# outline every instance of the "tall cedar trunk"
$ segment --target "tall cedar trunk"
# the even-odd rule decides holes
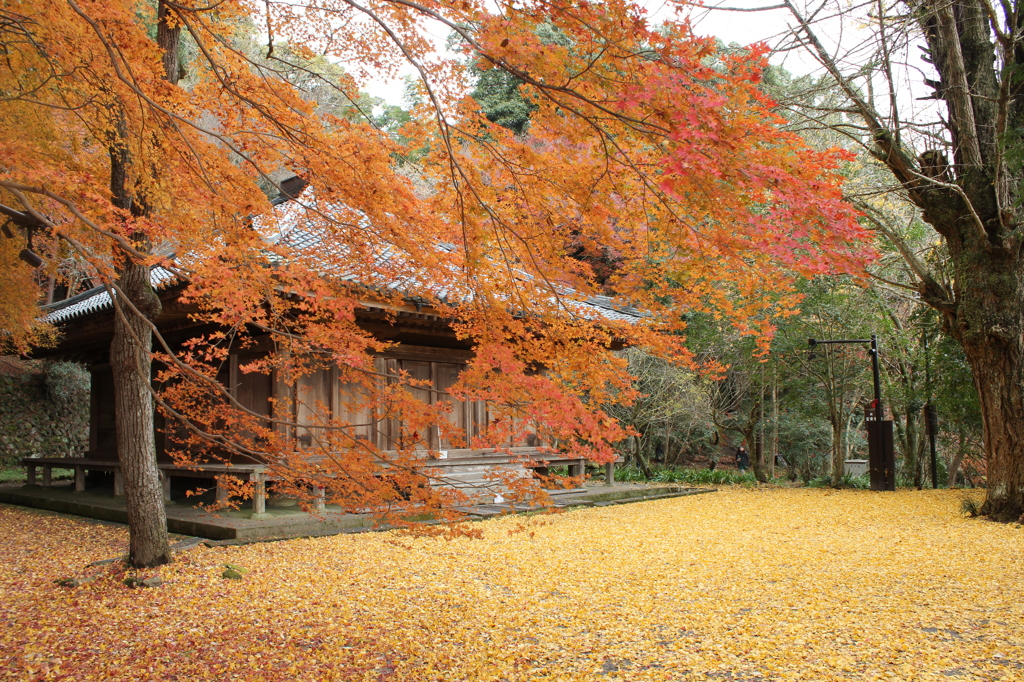
[[[929,486],[931,478],[932,470],[929,454],[928,417],[924,407],[918,412],[919,426],[919,434],[917,454],[918,464],[918,475],[920,479],[919,489],[923,489]]]
[[[151,368],[151,331],[145,321],[125,308],[123,320],[119,314],[115,318],[113,340],[111,346],[111,364],[114,381],[117,447],[124,483],[130,538],[130,560],[133,566],[146,567],[167,563],[171,560],[163,498],[155,454],[153,401],[150,392]],[[129,261],[119,272],[118,286],[139,310],[152,317],[159,311],[160,303],[149,282],[149,267]]]

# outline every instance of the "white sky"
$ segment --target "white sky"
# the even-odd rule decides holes
[[[788,10],[778,9],[756,12],[739,12],[713,9],[717,7],[725,7],[749,9],[777,4],[766,0],[713,0],[706,2],[704,8],[693,7],[690,13],[696,35],[719,37],[728,44],[734,42],[745,46],[762,40],[772,43],[771,38],[785,31],[789,18]],[[671,4],[662,0],[652,0],[645,3],[652,19],[657,21],[659,17],[671,13]]]
[[[727,44],[736,43],[743,46],[762,41],[773,47],[780,37],[786,33],[793,20],[785,8],[754,12],[741,12],[717,10],[713,7],[736,7],[750,9],[778,4],[776,0],[706,0],[706,8],[691,8],[694,30],[697,35],[718,37]],[[802,75],[819,69],[817,62],[808,56],[790,52],[774,55],[771,59],[772,63],[780,64],[796,75]],[[393,104],[401,104],[403,87],[401,80],[387,82],[381,81],[368,83],[364,89],[371,95],[380,97]],[[654,23],[669,18],[673,10],[673,4],[666,0],[646,0],[641,3],[647,7],[649,19]],[[443,45],[445,37],[438,37],[439,48]],[[408,73],[413,73],[410,66]]]

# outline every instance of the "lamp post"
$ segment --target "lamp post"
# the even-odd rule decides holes
[[[895,490],[895,469],[892,436],[892,422],[883,419],[884,413],[881,392],[879,362],[879,349],[877,336],[873,334],[869,339],[818,340],[813,338],[808,339],[809,346],[813,349],[820,344],[870,344],[869,353],[872,359],[874,390],[874,419],[872,424],[865,419],[869,434],[869,465],[872,490]]]

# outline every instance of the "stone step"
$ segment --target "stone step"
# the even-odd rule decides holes
[[[472,464],[487,465],[514,464],[522,465],[527,462],[533,462],[537,466],[543,465],[543,460],[538,459],[504,455],[491,455],[489,456],[464,457],[441,459],[426,459],[422,460],[424,466],[438,467],[457,466]]]
[[[508,465],[517,466],[522,466],[522,464],[511,458],[496,458],[466,458],[450,460],[426,460],[420,465],[426,468],[437,468],[442,469],[454,467],[471,466],[503,466]]]
[[[486,448],[464,448],[433,451],[443,453],[444,459],[486,458],[535,459],[546,459],[552,457],[565,457],[559,453],[546,453],[535,448],[522,447],[504,449]]]
[[[454,480],[451,479],[443,481],[435,482],[435,486],[462,490],[475,489],[492,491],[496,493],[507,489],[501,482],[480,479],[464,480]]]
[[[493,472],[500,471],[509,472],[514,471],[521,475],[528,474],[527,470],[521,467],[517,467],[510,465],[506,465],[501,467],[485,466],[475,466],[453,467],[442,469],[437,469],[432,472],[439,476],[451,476],[467,474],[475,474],[484,475]]]
[[[545,489],[545,491],[551,498],[556,498],[563,495],[575,495],[588,492],[587,487],[578,487],[580,488],[560,489]]]

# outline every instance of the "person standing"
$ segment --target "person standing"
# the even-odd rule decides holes
[[[749,466],[749,455],[744,445],[741,444],[736,453],[737,469],[742,472],[746,471]]]

